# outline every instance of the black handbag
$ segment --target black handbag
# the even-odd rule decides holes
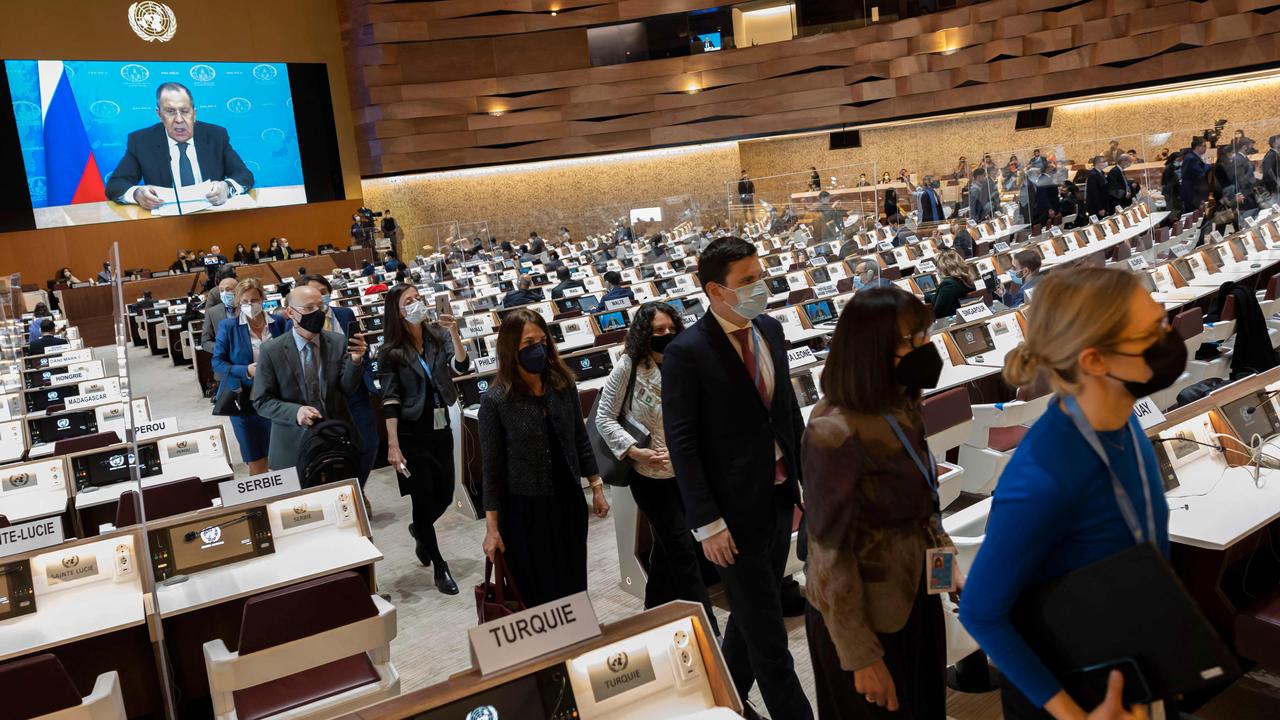
[[[627,487],[630,482],[630,471],[634,461],[625,455],[620,459],[616,457],[595,424],[603,392],[596,399],[586,422],[586,427],[593,451],[596,457],[599,474],[605,483],[617,487]],[[617,420],[622,426],[636,441],[636,447],[646,448],[651,441],[651,434],[641,426],[630,419],[627,414],[636,379],[637,368],[633,365]]]
[[[215,400],[212,414],[216,416],[252,416],[257,414],[253,406],[250,395],[242,386],[233,389],[227,388],[220,391]]]

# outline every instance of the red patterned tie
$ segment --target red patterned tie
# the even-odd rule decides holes
[[[742,358],[748,375],[752,378],[762,402],[768,411],[771,407],[771,396],[767,389],[763,374],[757,372],[757,359],[755,355],[751,334],[752,328],[748,327],[732,331],[741,349]],[[775,468],[775,484],[780,484],[786,481],[786,469],[783,459],[778,457]]]

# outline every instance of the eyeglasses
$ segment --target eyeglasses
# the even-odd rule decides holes
[[[161,113],[167,118],[172,119],[180,117],[185,119],[191,117],[194,113],[194,108],[162,108]]]
[[[1162,318],[1150,331],[1136,336],[1119,339],[1107,345],[1112,348],[1116,346],[1127,343],[1141,343],[1144,345],[1148,345],[1160,339],[1164,334],[1172,331],[1172,326],[1167,318]],[[1129,355],[1137,356],[1142,353],[1128,353],[1112,350],[1112,354]]]

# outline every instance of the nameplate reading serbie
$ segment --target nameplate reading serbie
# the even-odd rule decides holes
[[[1165,422],[1165,417],[1159,407],[1154,403],[1150,397],[1145,397],[1135,403],[1134,412],[1142,429],[1146,430],[1159,424]]]
[[[963,322],[969,322],[981,318],[993,316],[993,314],[990,308],[981,302],[970,305],[958,307],[957,314]]]
[[[138,423],[135,428],[134,439],[138,441],[162,435],[170,434],[177,431],[178,427],[178,422],[176,417],[169,417],[142,423]]]
[[[482,675],[489,675],[557,650],[600,635],[600,627],[587,593],[582,592],[471,628],[468,632],[472,651]]]
[[[53,517],[0,528],[0,557],[27,552],[41,548],[60,544],[65,540],[61,517]]]
[[[245,478],[229,480],[219,484],[219,492],[223,507],[257,501],[302,490],[295,468],[288,468],[283,470],[270,472]]]
[[[787,351],[788,362],[790,367],[794,368],[811,364],[817,361],[812,349],[808,346],[801,346]]]
[[[498,360],[496,356],[488,356],[486,357],[478,357],[474,359],[474,372],[477,374],[496,370],[498,365]]]

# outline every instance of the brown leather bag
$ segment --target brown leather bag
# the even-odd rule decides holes
[[[514,614],[526,609],[502,554],[498,551],[495,563],[486,559],[484,581],[474,588],[478,620],[481,624]],[[494,578],[495,567],[498,577]]]

